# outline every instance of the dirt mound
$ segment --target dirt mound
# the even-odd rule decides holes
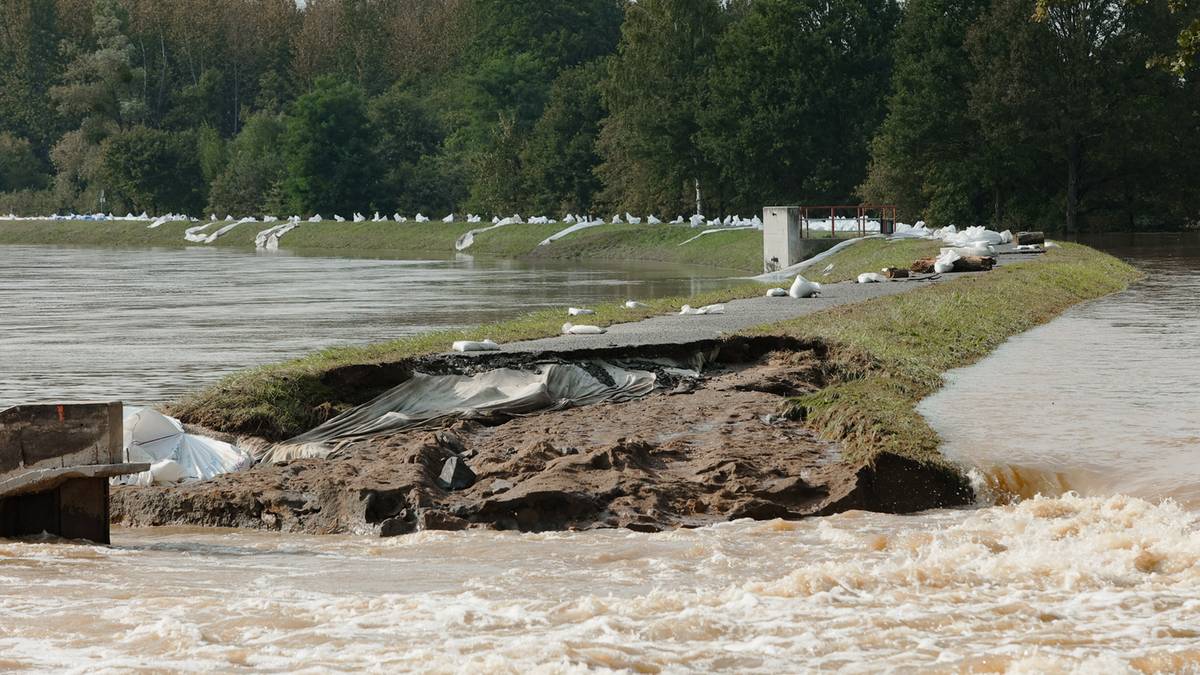
[[[870,468],[841,463],[838,445],[817,438],[803,423],[779,415],[787,398],[823,387],[823,362],[813,350],[774,352],[757,363],[718,370],[697,385],[664,390],[637,401],[605,404],[520,417],[495,427],[463,422],[434,432],[411,432],[345,445],[327,460],[297,460],[224,476],[212,481],[171,488],[115,488],[112,497],[113,520],[129,525],[196,524],[324,533],[343,532],[398,534],[417,530],[487,527],[528,531],[622,527],[644,531],[700,526],[737,518],[795,518],[852,509],[906,512],[965,502],[971,496],[954,474],[886,454]],[[475,476],[468,488],[450,491],[440,479],[448,459],[458,457]]]

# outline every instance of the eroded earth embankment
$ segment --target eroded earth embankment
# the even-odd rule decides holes
[[[131,526],[179,524],[261,528],[296,532],[400,534],[417,530],[483,527],[529,531],[621,527],[646,531],[699,526],[737,518],[797,518],[852,509],[905,512],[969,502],[972,493],[960,476],[947,469],[888,454],[876,456],[870,466],[843,463],[838,444],[818,438],[803,422],[785,415],[790,397],[818,390],[837,377],[826,345],[762,336],[667,347],[547,354],[428,358],[396,368],[431,373],[471,373],[499,367],[532,368],[547,362],[582,362],[599,358],[706,363],[698,377],[683,375],[675,368],[661,368],[654,393],[637,400],[451,423],[341,444],[328,459],[296,459],[179,487],[118,487],[112,491],[113,520]],[[469,485],[448,489],[440,479],[452,457],[469,467],[475,478]]]

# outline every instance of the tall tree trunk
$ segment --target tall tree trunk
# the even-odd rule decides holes
[[[702,205],[702,196],[699,178],[694,178],[695,196],[695,202],[696,214],[703,214]]]
[[[1078,189],[1081,159],[1081,144],[1078,136],[1073,136],[1068,140],[1067,155],[1067,167],[1068,171],[1066,197],[1066,215],[1065,228],[1068,233],[1076,232],[1079,200]]]
[[[1001,196],[1001,191],[1000,186],[997,184],[993,186],[993,225],[998,231],[1000,226],[1002,217]]]

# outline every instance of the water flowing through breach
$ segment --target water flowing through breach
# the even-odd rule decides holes
[[[1032,499],[1015,506],[933,512],[915,518],[856,512],[796,522],[740,522],[650,535],[622,530],[526,535],[493,532],[425,533],[386,540],[235,532],[162,530],[116,531],[112,549],[57,544],[0,542],[0,669],[134,668],[257,669],[272,671],[343,669],[528,672],[577,672],[586,667],[647,672],[671,670],[760,672],[814,670],[929,672],[1185,672],[1200,662],[1200,541],[1194,513],[1129,497]]]
[[[1150,238],[1133,236],[1122,242],[1103,241],[1148,273],[1145,280],[1123,293],[1071,309],[1062,318],[1012,339],[981,363],[949,374],[947,387],[919,407],[944,440],[943,450],[954,459],[979,468],[986,487],[1001,500],[1008,495],[1061,494],[1072,489],[1086,495],[1128,494],[1149,499],[1173,498],[1192,509],[1200,506],[1200,365],[1200,234]]]

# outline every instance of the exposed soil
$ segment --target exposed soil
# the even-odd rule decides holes
[[[114,487],[111,503],[113,521],[132,526],[179,524],[259,528],[316,533],[354,532],[393,535],[424,529],[483,527],[529,531],[622,527],[644,531],[699,526],[738,518],[791,519],[852,509],[906,512],[967,502],[972,497],[955,474],[886,454],[868,468],[841,463],[838,445],[817,438],[802,423],[779,415],[787,398],[823,386],[823,357],[815,348],[772,352],[754,364],[721,367],[699,382],[682,381],[641,400],[548,412],[489,426],[463,422],[435,431],[408,432],[346,445],[327,460],[295,460],[179,487]],[[446,461],[456,456],[477,475],[471,486],[451,491],[438,483]]]

